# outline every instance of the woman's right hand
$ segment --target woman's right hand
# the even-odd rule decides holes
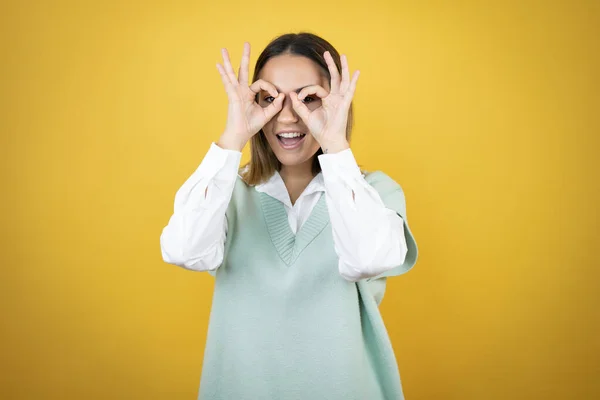
[[[250,50],[250,44],[245,42],[241,64],[237,79],[233,70],[227,50],[222,48],[224,67],[220,64],[216,65],[222,79],[229,100],[227,122],[226,127],[218,143],[220,147],[232,150],[241,151],[249,139],[258,132],[276,114],[281,110],[285,94],[277,92],[276,88],[270,83],[260,79],[248,86]],[[267,92],[276,99],[263,109],[255,100],[256,94],[262,90]]]

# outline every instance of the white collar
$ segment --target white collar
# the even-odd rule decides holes
[[[290,208],[293,207],[286,187],[283,180],[278,171],[276,171],[267,182],[256,185],[255,188],[258,192],[263,192],[278,200]],[[325,186],[322,172],[319,172],[311,181],[300,196],[299,198],[309,195],[316,192],[325,192]]]

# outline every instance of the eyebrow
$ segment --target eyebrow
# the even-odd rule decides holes
[[[294,90],[297,94],[303,89],[310,86],[317,85],[319,84],[317,83],[313,84],[311,84],[298,88]],[[279,93],[283,91],[278,87],[275,85],[273,85]],[[261,89],[262,92],[264,92],[266,91]]]

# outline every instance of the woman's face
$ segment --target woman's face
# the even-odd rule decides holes
[[[263,127],[263,131],[270,146],[276,156],[283,166],[298,166],[308,162],[312,164],[312,159],[320,146],[293,108],[289,93],[298,92],[303,88],[312,85],[319,85],[329,91],[329,83],[318,65],[306,57],[288,54],[284,54],[272,58],[265,64],[258,77],[274,85],[279,93],[284,93],[285,97],[281,111],[277,114]],[[321,106],[321,100],[314,95],[305,97],[304,102],[311,111]],[[275,99],[267,92],[260,91],[258,101],[263,108],[267,106]],[[301,137],[292,137],[294,133],[300,133]]]

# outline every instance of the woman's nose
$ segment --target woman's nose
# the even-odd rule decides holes
[[[283,103],[282,108],[278,115],[277,120],[283,123],[294,123],[298,121],[298,116],[293,108],[292,101],[289,95],[286,95]]]

